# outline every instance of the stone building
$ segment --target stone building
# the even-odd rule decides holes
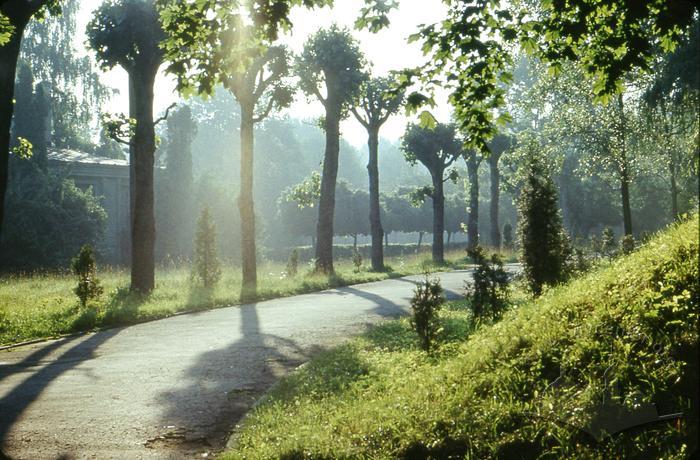
[[[129,201],[129,162],[125,159],[114,159],[95,156],[79,151],[61,149],[59,150],[50,150],[48,154],[48,167],[75,181],[76,186],[83,190],[91,187],[95,196],[99,198],[107,216],[103,241],[99,244],[98,249],[107,263],[125,265],[129,263],[130,232]]]

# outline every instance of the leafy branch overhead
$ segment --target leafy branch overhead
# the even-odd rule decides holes
[[[512,80],[509,69],[512,45],[518,45],[532,56],[547,62],[554,73],[559,72],[564,61],[577,61],[587,75],[595,79],[594,93],[600,99],[605,100],[620,90],[620,83],[627,73],[635,69],[649,69],[655,49],[673,50],[698,13],[697,3],[680,0],[656,0],[645,2],[586,0],[547,0],[539,2],[466,1],[446,2],[449,7],[447,17],[441,22],[425,26],[410,39],[421,42],[427,59],[425,65],[404,71],[399,82],[404,89],[419,88],[407,98],[407,109],[413,113],[431,104],[433,95],[438,88],[447,88],[456,118],[467,145],[488,153],[488,141],[497,131],[498,127],[511,119],[504,110],[504,86]]]

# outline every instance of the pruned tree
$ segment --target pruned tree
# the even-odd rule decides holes
[[[241,298],[245,300],[253,299],[257,292],[256,233],[253,188],[254,146],[254,125],[265,119],[273,109],[280,109],[291,104],[292,92],[283,82],[289,71],[289,60],[286,48],[277,46],[268,48],[260,55],[252,58],[244,68],[221,77],[225,87],[233,93],[241,107],[240,132],[241,153],[239,206],[241,229],[241,259],[242,275]]]
[[[365,62],[358,45],[348,30],[332,26],[331,28],[319,31],[308,39],[296,63],[296,71],[300,78],[301,89],[308,96],[317,98],[325,107],[325,117],[322,123],[326,134],[326,142],[323,165],[317,227],[316,262],[316,270],[323,273],[333,273],[333,222],[335,206],[335,195],[338,167],[340,132],[340,121],[347,116],[348,110],[355,100],[366,77],[364,70]]]
[[[383,230],[381,222],[379,195],[379,178],[378,159],[379,131],[381,127],[388,119],[393,114],[398,110],[402,102],[402,96],[391,92],[393,82],[387,78],[373,78],[365,82],[355,107],[350,108],[355,117],[368,132],[368,140],[369,158],[367,166],[369,178],[369,216],[372,244],[371,257],[372,269],[380,272],[384,267],[383,244]]]
[[[154,87],[156,76],[163,61],[163,52],[159,46],[165,35],[160,24],[159,15],[153,0],[111,0],[104,3],[96,10],[93,18],[87,26],[88,44],[95,51],[99,63],[106,70],[120,65],[129,75],[129,119],[133,121],[133,129],[129,140],[125,142],[130,146],[132,231],[131,240],[131,289],[145,293],[152,292],[155,282],[155,240],[154,187],[155,123],[153,113]]]
[[[433,236],[432,257],[434,262],[438,264],[444,263],[444,183],[448,180],[456,178],[454,171],[447,174],[448,169],[456,160],[462,156],[462,143],[457,139],[454,125],[438,123],[432,128],[427,128],[414,124],[408,126],[402,142],[402,147],[407,161],[412,164],[419,162],[427,168],[431,176],[432,186],[422,189],[423,193],[431,198],[433,203]]]
[[[291,104],[292,92],[284,83],[289,71],[289,55],[286,47],[270,46],[277,36],[277,27],[288,22],[289,3],[282,1],[274,11],[254,2],[200,2],[194,3],[160,0],[163,5],[162,14],[164,27],[169,36],[164,45],[169,64],[168,71],[177,76],[179,89],[185,93],[211,94],[216,84],[221,84],[233,94],[240,107],[240,191],[238,199],[241,230],[240,235],[242,279],[241,298],[245,300],[254,299],[257,291],[256,232],[254,194],[254,127],[273,111]],[[183,32],[182,21],[189,23],[187,30]],[[313,1],[306,6],[314,6]],[[199,34],[191,34],[196,29]]]

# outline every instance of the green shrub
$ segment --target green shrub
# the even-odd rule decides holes
[[[356,249],[354,249],[352,257],[352,262],[355,268],[355,272],[359,272],[361,269],[363,261],[363,258],[361,252]]]
[[[590,238],[590,245],[589,245],[591,253],[592,253],[593,257],[597,258],[601,256],[603,251],[601,239],[595,234],[593,234]]]
[[[433,342],[439,331],[439,324],[436,317],[437,312],[445,300],[439,279],[432,279],[426,276],[425,280],[417,285],[411,303],[413,314],[411,321],[412,326],[419,336],[422,348],[429,353]]]
[[[539,160],[531,159],[529,166],[528,173],[518,201],[518,209],[519,217],[518,234],[524,273],[527,284],[535,295],[540,295],[544,285],[554,285],[563,281],[567,277],[565,264],[569,247],[562,224],[562,220],[558,206],[558,194],[554,183]]]
[[[73,273],[78,277],[78,284],[74,290],[75,294],[79,299],[81,307],[85,308],[90,300],[96,299],[104,292],[96,275],[96,266],[93,248],[89,245],[83,245],[77,257],[73,259],[71,264]]]
[[[606,227],[603,231],[601,235],[601,241],[602,253],[607,257],[614,257],[617,252],[617,243],[615,237],[614,231],[610,227]]]
[[[635,240],[633,235],[625,235],[620,241],[620,250],[623,254],[627,255],[634,251],[635,247]]]
[[[217,284],[221,276],[221,270],[216,251],[216,226],[210,214],[209,208],[205,207],[201,212],[198,222],[195,244],[195,275],[202,283],[205,288],[212,288]]]
[[[294,276],[298,273],[299,255],[298,251],[295,247],[292,251],[289,256],[286,267],[286,271],[288,276]]]
[[[88,243],[95,247],[101,241],[107,216],[98,199],[90,188],[84,191],[77,187],[72,180],[65,179],[53,172],[41,171],[22,161],[13,162],[11,170],[13,175],[8,187],[6,200],[5,215],[9,217],[4,220],[0,242],[0,270],[5,271],[28,270],[65,267],[72,257],[79,252],[82,245]]]
[[[482,248],[478,246],[467,251],[468,255],[477,266],[473,274],[473,283],[466,282],[467,297],[470,301],[471,310],[474,318],[498,318],[507,306],[508,276],[503,267],[503,262],[497,254],[493,254],[489,260],[486,256]]]

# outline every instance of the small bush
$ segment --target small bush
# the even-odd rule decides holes
[[[361,252],[356,249],[354,249],[352,257],[352,262],[355,268],[355,272],[359,272],[361,269],[363,262],[363,258]]]
[[[497,254],[493,254],[489,260],[485,254],[482,248],[478,246],[468,250],[468,255],[477,266],[474,272],[472,283],[466,282],[467,297],[470,301],[472,311],[474,318],[495,318],[499,317],[507,305],[508,276],[503,267],[503,262]]]
[[[292,251],[289,256],[286,267],[286,271],[288,276],[294,276],[298,273],[299,255],[298,251],[295,247]]]
[[[620,241],[620,249],[622,253],[626,255],[632,253],[635,248],[635,240],[633,235],[625,235]]]
[[[584,273],[590,270],[592,265],[588,258],[586,256],[583,250],[579,248],[575,248],[571,256],[567,262],[567,271],[571,277],[572,276]]]
[[[593,234],[590,238],[590,250],[593,256],[593,257],[597,258],[601,256],[603,251],[602,247],[602,243],[600,238],[597,235]]]
[[[205,207],[201,212],[198,222],[195,244],[195,259],[194,274],[202,283],[205,288],[212,288],[217,284],[221,276],[221,270],[216,251],[216,227],[214,222],[211,217],[209,208]]]
[[[615,237],[614,231],[610,227],[606,227],[603,231],[601,236],[601,240],[602,252],[606,257],[614,257],[617,252],[617,243]]]
[[[439,279],[432,279],[426,276],[425,280],[417,285],[411,303],[413,314],[411,321],[411,325],[420,337],[421,345],[424,350],[429,352],[433,342],[439,331],[439,325],[436,316],[438,310],[445,301],[442,288]]]
[[[566,261],[569,245],[563,229],[562,220],[558,205],[559,201],[557,190],[552,179],[540,160],[533,158],[530,162],[527,177],[518,200],[518,213],[519,217],[518,232],[518,237],[524,276],[532,292],[537,296],[541,294],[544,285],[555,285],[565,280],[567,276],[566,269]]]
[[[96,299],[104,292],[96,275],[96,266],[93,248],[89,245],[83,245],[77,257],[73,259],[71,264],[73,272],[78,278],[78,284],[74,290],[75,294],[79,298],[81,307],[85,308],[89,300]]]

